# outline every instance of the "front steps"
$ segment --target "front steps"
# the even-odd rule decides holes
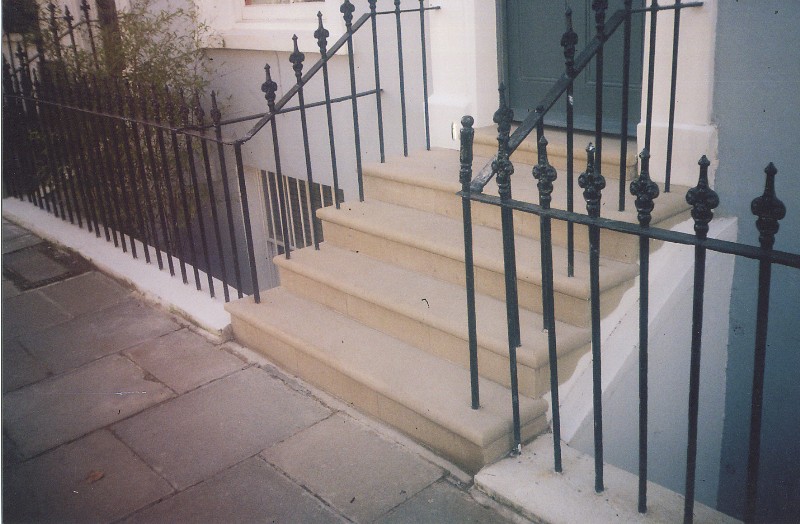
[[[460,213],[457,152],[439,149],[364,167],[366,202],[344,202],[339,210],[332,207],[318,210],[326,240],[317,251],[310,247],[274,260],[280,269],[281,287],[262,293],[261,305],[247,298],[227,305],[236,340],[265,354],[282,367],[398,429],[472,473],[506,454],[513,444],[501,237],[497,209],[487,205],[473,205],[478,224],[474,229],[481,409],[471,410],[463,252],[463,229]],[[525,441],[547,429],[546,404],[540,397],[550,389],[546,332],[542,332],[540,250],[537,219],[517,214],[517,253],[522,345],[518,350],[522,436]],[[586,252],[576,252],[575,277],[566,277],[565,228],[554,227],[553,243],[560,380],[570,377],[579,358],[589,351],[588,268]],[[637,274],[635,243],[614,234],[602,238],[613,257],[602,258],[602,311],[609,311],[617,304],[618,296],[632,285]],[[530,166],[516,164],[515,197],[533,199]],[[674,204],[653,221],[667,223],[686,209]],[[635,220],[635,211],[613,217]],[[477,165],[489,159],[476,158]]]

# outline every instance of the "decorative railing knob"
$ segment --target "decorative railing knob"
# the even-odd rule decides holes
[[[574,76],[574,60],[576,52],[576,46],[578,42],[578,34],[573,30],[572,11],[568,6],[565,13],[565,17],[566,29],[561,38],[561,45],[564,49],[564,53],[566,69],[569,76]]]
[[[592,0],[592,8],[595,14],[595,23],[598,36],[605,37],[605,19],[606,11],[608,8],[608,0]]]
[[[289,60],[292,64],[294,72],[299,84],[301,78],[303,66],[303,62],[305,58],[305,54],[299,51],[298,44],[298,38],[295,33],[292,38],[293,42],[293,51],[290,56]]]
[[[211,108],[210,115],[212,119],[213,124],[218,128],[221,121],[221,112],[218,107],[215,91],[211,91]]]
[[[540,205],[546,209],[549,209],[552,198],[553,187],[553,183],[557,178],[557,170],[549,163],[546,149],[549,141],[542,135],[538,143],[538,164],[532,168],[532,173],[533,177],[538,180],[537,186],[539,191]]]
[[[271,72],[271,68],[269,64],[266,64],[264,68],[266,77],[266,81],[262,84],[261,89],[265,94],[265,98],[267,101],[270,112],[274,109],[277,87],[277,83],[272,80],[270,70]]]
[[[460,181],[464,191],[468,191],[472,173],[473,151],[474,131],[473,127],[474,123],[474,117],[467,115],[461,119],[462,128],[460,132]]]
[[[71,13],[68,6],[64,5],[64,12],[63,19],[66,21],[68,28],[72,29],[72,22],[74,21],[74,17]]]
[[[323,21],[323,17],[321,11],[317,13],[318,21],[318,27],[313,35],[317,40],[318,46],[322,55],[324,55],[326,50],[327,44],[327,39],[330,34],[328,30],[324,28]]]
[[[691,215],[695,221],[694,227],[696,235],[700,238],[706,238],[709,228],[708,224],[713,217],[713,211],[719,204],[719,198],[716,192],[710,188],[708,180],[708,169],[710,162],[704,154],[699,161],[700,169],[698,184],[687,192],[686,201],[692,208]]]
[[[764,171],[766,175],[765,187],[764,192],[761,196],[754,199],[751,204],[751,212],[758,217],[756,221],[756,226],[760,234],[759,240],[762,248],[767,249],[772,249],[775,239],[775,235],[779,229],[779,221],[785,217],[786,212],[786,208],[783,202],[777,198],[775,190],[775,176],[778,172],[773,163],[770,162]]]
[[[89,19],[89,15],[90,7],[88,1],[89,0],[82,0],[80,4],[80,9],[84,14],[84,18],[87,22],[88,24]]]
[[[606,185],[605,178],[599,173],[595,173],[595,146],[591,143],[586,147],[587,157],[587,166],[586,171],[579,176],[578,181],[579,186],[584,190],[583,195],[587,205],[587,210],[590,216],[595,217],[599,217],[600,213],[600,206],[602,195],[602,191]]]
[[[636,197],[635,202],[635,206],[638,212],[637,218],[642,227],[649,227],[651,220],[651,213],[654,208],[654,204],[653,200],[659,196],[659,189],[657,184],[651,180],[649,173],[649,163],[650,155],[649,151],[646,147],[639,155],[641,162],[640,174],[631,181],[630,186],[630,193]]]
[[[511,125],[513,117],[513,111],[507,104],[505,93],[505,86],[502,82],[499,87],[499,107],[493,116],[493,120],[498,126],[498,153],[492,164],[492,170],[496,177],[497,181],[499,194],[502,200],[506,200],[511,198],[510,178],[514,171],[513,166],[509,158],[508,144]]]
[[[198,92],[195,92],[193,99],[193,107],[194,113],[198,123],[198,125],[203,126],[205,125],[205,112],[200,101],[200,97]]]
[[[345,0],[340,7],[340,11],[343,15],[347,31],[347,33],[351,31],[352,22],[353,18],[353,12],[355,11],[355,7],[349,0]]]

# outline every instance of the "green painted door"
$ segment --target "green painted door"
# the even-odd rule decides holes
[[[515,120],[522,120],[539,102],[565,70],[563,49],[560,45],[561,36],[565,30],[564,3],[556,0],[505,0],[505,31],[503,42],[505,49],[505,76]],[[604,52],[603,127],[605,132],[619,134],[622,102],[623,29],[622,25],[607,43]],[[634,14],[632,18],[629,118],[628,127],[633,133],[640,117],[643,40],[643,16]],[[594,61],[577,77],[574,86],[575,127],[579,129],[593,130],[595,119],[595,66]],[[574,29],[578,35],[577,53],[582,50],[595,33],[594,18],[590,0],[571,0]],[[545,118],[546,124],[561,127],[566,125],[566,102],[560,99]],[[623,0],[610,0],[607,19],[623,5]],[[633,8],[642,7],[643,0],[634,0]]]

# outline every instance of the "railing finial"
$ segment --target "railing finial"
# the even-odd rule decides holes
[[[501,199],[506,200],[511,198],[510,178],[513,173],[514,169],[509,157],[508,145],[510,129],[513,116],[513,111],[507,104],[505,92],[505,84],[501,83],[498,88],[499,96],[499,107],[493,116],[493,120],[498,126],[498,153],[495,159],[492,163],[492,170],[495,174]]]
[[[265,98],[267,101],[270,111],[274,110],[276,95],[277,87],[277,83],[272,80],[270,70],[271,72],[271,66],[267,63],[264,68],[266,75],[266,81],[262,84],[261,89],[265,94]]]
[[[606,11],[608,8],[608,0],[592,0],[592,8],[595,14],[595,24],[598,36],[604,39],[605,35],[605,19]]]
[[[574,76],[574,60],[576,52],[576,46],[578,42],[578,34],[573,30],[572,11],[568,5],[565,12],[565,21],[566,29],[562,36],[560,44],[564,49],[564,54],[567,72],[569,76]]]
[[[68,28],[72,29],[72,22],[74,21],[74,17],[71,13],[68,6],[66,4],[64,7],[64,13],[63,18],[67,23]]]
[[[648,149],[644,148],[639,155],[641,162],[640,175],[633,179],[630,184],[630,193],[636,197],[635,206],[638,212],[637,217],[642,227],[649,227],[651,220],[651,213],[654,208],[654,204],[653,200],[659,196],[659,189],[657,184],[651,180],[649,173],[649,164],[650,154]]]
[[[340,11],[343,15],[343,16],[348,34],[351,30],[352,22],[353,18],[353,14],[355,7],[349,0],[345,0],[340,7]]]
[[[219,127],[221,120],[221,111],[220,111],[217,103],[216,92],[212,90],[211,93],[211,105],[212,103],[210,114],[214,126]]]
[[[691,215],[695,221],[694,229],[697,236],[702,239],[706,238],[709,228],[708,224],[713,217],[713,211],[719,204],[719,198],[716,192],[710,188],[708,178],[708,169],[710,162],[704,154],[699,161],[700,171],[698,184],[687,192],[686,198],[686,202],[692,206]]]
[[[80,6],[80,10],[84,12],[84,18],[88,23],[89,19],[89,15],[90,7],[88,1],[89,0],[81,0]]]
[[[764,192],[761,196],[754,199],[751,204],[751,212],[758,217],[756,221],[756,226],[760,234],[759,241],[762,248],[767,249],[772,249],[775,239],[775,235],[779,229],[779,221],[785,217],[786,212],[786,208],[783,202],[777,198],[775,188],[775,176],[778,171],[771,161],[764,170],[766,177]]]
[[[596,147],[590,142],[586,149],[587,155],[587,166],[586,171],[579,176],[578,181],[579,186],[584,190],[583,195],[587,205],[587,211],[591,217],[600,217],[600,204],[602,196],[602,191],[605,187],[606,183],[605,178],[600,174],[595,172],[595,157]]]
[[[322,54],[324,55],[327,45],[327,39],[330,34],[328,30],[324,28],[323,21],[323,17],[321,11],[317,12],[318,24],[318,28],[313,35],[317,40],[318,45]]]
[[[303,62],[305,58],[305,54],[299,51],[298,42],[298,38],[295,33],[292,38],[293,40],[293,51],[290,56],[289,60],[292,64],[298,84],[301,82],[302,71],[303,67]]]
[[[543,134],[538,142],[537,155],[538,153],[538,164],[532,168],[532,173],[533,177],[538,180],[537,187],[539,191],[540,204],[544,209],[549,209],[552,198],[553,187],[553,183],[557,178],[557,170],[548,162],[547,149],[548,142]]]

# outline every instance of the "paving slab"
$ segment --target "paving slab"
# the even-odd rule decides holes
[[[502,524],[511,522],[492,510],[481,505],[465,493],[445,480],[442,480],[426,488],[376,521],[381,524],[402,524],[412,522],[416,524],[478,524],[485,523]]]
[[[68,273],[69,269],[63,265],[35,249],[26,249],[3,255],[3,264],[5,268],[9,269],[29,282],[37,282],[50,279],[55,278]]]
[[[92,271],[41,288],[39,291],[74,317],[101,310],[121,302],[131,295],[130,291],[119,284],[112,279],[96,271]]]
[[[252,367],[232,374],[117,424],[112,428],[116,435],[129,445],[134,451],[178,489],[184,489],[229,467],[329,416],[330,411],[314,399],[298,393],[260,369]]]
[[[29,354],[21,344],[15,340],[2,343],[2,392],[6,393],[44,379],[52,374],[42,362]]]
[[[248,524],[262,522],[309,524],[347,522],[301,487],[287,478],[256,455],[206,481],[135,514],[123,522],[127,524],[136,524],[174,522],[211,522]]]
[[[2,242],[4,243],[24,235],[30,234],[29,231],[7,220],[3,219],[2,222]]]
[[[143,370],[122,355],[112,355],[82,367],[74,372],[46,380],[5,395],[2,401],[4,430],[15,442],[23,456],[30,457],[131,415],[171,397],[173,393],[163,384],[148,379]]]
[[[68,321],[53,327],[32,333],[20,338],[20,342],[35,356],[40,359],[55,373],[60,373],[77,367],[96,359],[128,348],[148,340],[176,330],[181,327],[163,313],[135,300],[129,300],[115,306]]]
[[[39,331],[67,320],[71,317],[38,291],[29,291],[16,296],[3,299],[2,320],[3,342],[35,330]]]
[[[176,392],[180,394],[196,388],[213,380],[244,368],[247,364],[235,356],[212,344],[205,338],[187,329],[181,329],[158,338],[147,341],[126,351],[126,355]]]
[[[2,278],[2,298],[4,299],[13,297],[17,296],[23,292],[17,288],[12,281]]]
[[[3,522],[109,522],[119,519],[168,495],[172,490],[168,483],[158,476],[108,431],[102,430],[22,464],[11,467],[4,472],[3,493]]]
[[[372,521],[444,476],[443,470],[394,443],[380,436],[352,418],[337,414],[264,451],[262,456],[285,472],[293,479],[316,493],[344,515],[358,522]]]

